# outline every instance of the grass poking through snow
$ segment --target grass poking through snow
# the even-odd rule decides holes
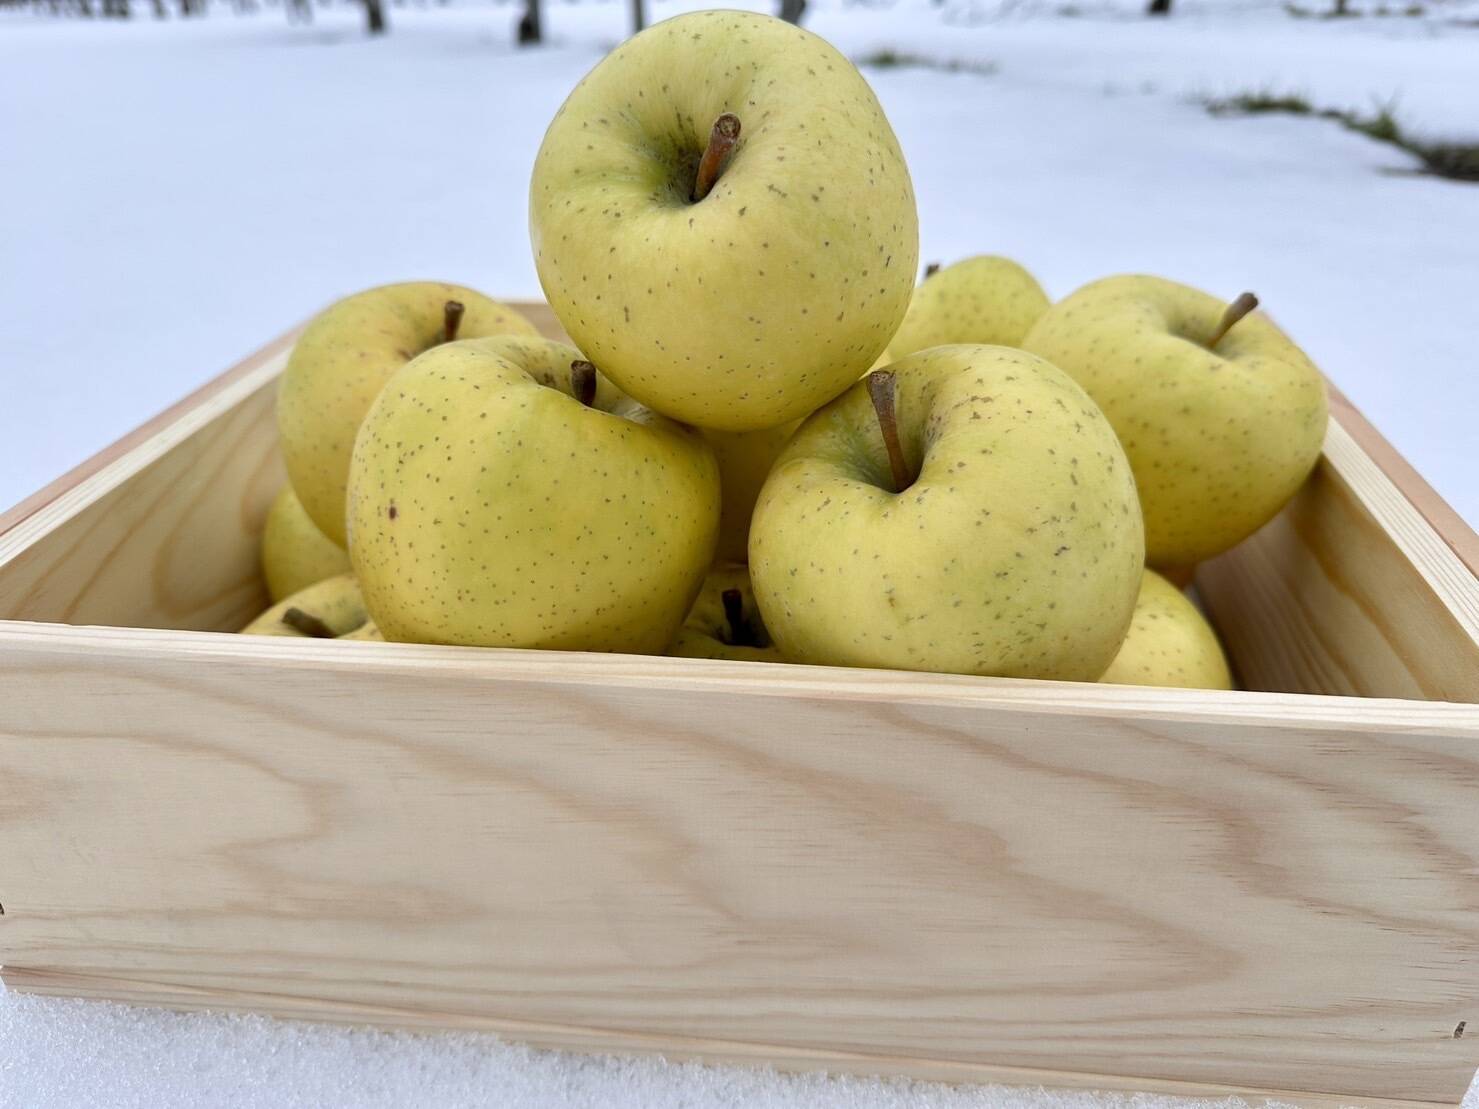
[[[895,51],[891,49],[882,49],[853,59],[859,67],[881,68],[925,68],[950,73],[969,73],[980,76],[992,76],[998,72],[998,66],[990,61],[942,60],[921,55]]]
[[[1379,105],[1370,115],[1347,109],[1316,108],[1301,94],[1258,90],[1221,98],[1207,98],[1202,103],[1213,116],[1237,116],[1272,113],[1314,117],[1338,122],[1347,129],[1401,149],[1418,158],[1426,173],[1452,180],[1479,183],[1479,142],[1448,141],[1437,142],[1421,139],[1405,130],[1398,120],[1391,104]]]

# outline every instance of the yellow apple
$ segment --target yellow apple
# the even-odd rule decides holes
[[[717,556],[720,561],[743,562],[747,559],[748,539],[751,519],[758,494],[776,458],[801,422],[795,421],[777,427],[748,432],[705,431],[704,436],[713,449],[720,469],[722,502]]]
[[[319,581],[281,600],[241,629],[243,634],[288,637],[333,638],[347,636],[364,626],[368,618],[361,592],[352,574],[345,573]]]
[[[1217,636],[1207,620],[1184,593],[1155,572],[1146,569],[1127,637],[1101,681],[1106,683],[1210,689],[1232,689],[1232,682],[1228,663]]]
[[[1300,349],[1269,319],[1257,313],[1242,318],[1220,299],[1190,287],[1151,276],[1119,276],[1093,282],[1051,307],[1032,328],[1022,345],[1071,374],[1097,402],[1117,432],[1133,467],[1144,514],[1148,562],[1159,569],[1190,566],[1230,548],[1271,519],[1302,484],[1320,456],[1327,426],[1327,395],[1323,377]],[[1235,309],[1246,310],[1249,302],[1239,298]]]
[[[985,255],[969,258],[929,274],[914,293],[904,320],[889,345],[888,354],[891,361],[936,345],[962,343],[1020,346],[1027,332],[1051,303],[1034,277],[1018,263],[1004,257]]]
[[[790,661],[1020,677],[1096,680],[1114,658],[1129,625],[1143,566],[1143,532],[1130,467],[1108,421],[1069,376],[1034,355],[1001,346],[955,345],[930,348],[874,373],[808,419],[781,453],[762,490],[751,526],[750,567],[755,594],[772,638]]]
[[[538,273],[550,305],[577,346],[627,393],[656,411],[696,426],[734,432],[772,427],[803,417],[850,385],[881,353],[905,314],[917,264],[917,218],[911,181],[895,136],[873,93],[854,65],[821,38],[782,21],[749,12],[718,10],[679,15],[634,36],[605,57],[576,87],[551,123],[535,162],[530,193],[530,226]]]
[[[721,564],[711,570],[693,606],[668,653],[673,656],[744,661],[778,662],[785,660],[772,642],[754,598],[747,570],[743,565]]]
[[[261,549],[261,562],[269,597],[276,602],[317,582],[350,571],[347,552],[324,535],[308,516],[290,485],[285,485],[274,500],[265,521]]]
[[[713,454],[699,433],[659,416],[620,393],[570,347],[546,340],[510,336],[445,344],[416,358],[388,383],[364,420],[354,451],[348,490],[349,551],[370,612],[386,640],[430,643],[660,653],[670,644],[696,596],[715,549],[720,503],[719,473]]]
[[[345,545],[345,489],[352,447],[360,423],[386,381],[415,356],[453,337],[472,338],[508,333],[534,335],[537,330],[517,312],[467,287],[437,282],[414,282],[373,288],[341,300],[312,319],[296,343],[280,383],[277,413],[282,449],[292,486],[313,523],[336,544]]]

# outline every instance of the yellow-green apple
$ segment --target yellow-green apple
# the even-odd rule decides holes
[[[969,258],[938,270],[932,267],[914,293],[904,320],[888,346],[889,360],[895,360],[935,345],[969,343],[1019,346],[1030,328],[1051,304],[1037,280],[1021,265],[1005,257],[986,255]]]
[[[685,14],[655,25],[616,48],[581,81],[554,117],[538,154],[530,187],[530,226],[537,268],[548,301],[573,341],[623,390],[655,410],[696,426],[733,431],[772,427],[804,416],[854,382],[884,349],[907,308],[917,260],[917,217],[911,181],[895,136],[871,89],[851,63],[823,39],[770,16],[723,10]]]
[[[704,435],[713,449],[720,469],[722,502],[717,557],[720,561],[743,562],[747,559],[749,527],[756,500],[770,469],[781,450],[801,421],[793,421],[776,427],[747,432],[704,431]]]
[[[1145,571],[1129,632],[1101,682],[1120,684],[1215,689],[1233,688],[1229,667],[1216,633],[1199,610],[1180,589],[1150,569]]]
[[[754,598],[747,570],[742,564],[720,564],[711,569],[694,604],[668,653],[673,656],[741,661],[785,661],[772,642]]]
[[[308,516],[290,485],[285,485],[273,501],[265,521],[261,547],[261,565],[270,598],[275,602],[326,578],[349,572],[349,563],[346,551],[325,536]]]
[[[353,454],[348,491],[349,553],[375,623],[388,641],[657,653],[669,646],[698,591],[715,549],[720,499],[718,464],[701,434],[653,413],[617,390],[571,347],[546,340],[509,336],[444,344],[416,358],[391,380],[364,419]]]
[[[929,348],[872,374],[808,419],[781,454],[760,494],[751,528],[750,567],[756,597],[772,638],[791,661],[1021,677],[1096,680],[1110,663],[1128,628],[1143,567],[1143,532],[1130,467],[1111,427],[1089,397],[1066,374],[1031,354],[1000,346],[954,345]]]
[[[242,629],[243,634],[292,637],[335,638],[349,636],[362,628],[369,619],[361,592],[352,574],[344,573],[317,582],[290,595],[268,609]]]
[[[1273,517],[1301,485],[1320,456],[1327,423],[1327,395],[1323,377],[1301,350],[1267,317],[1250,311],[1258,302],[1248,293],[1229,304],[1194,288],[1152,276],[1118,276],[1093,282],[1051,307],[1032,328],[1022,345],[1068,372],[1095,399],[1116,430],[1134,469],[1145,521],[1148,561],[1158,568],[1186,567],[1230,548]]]
[[[337,302],[310,321],[291,353],[279,390],[277,414],[282,449],[291,483],[310,518],[324,534],[342,547],[345,543],[345,488],[352,447],[361,420],[387,380],[416,355],[453,338],[474,338],[508,333],[534,335],[536,329],[517,312],[467,287],[439,282],[412,282],[369,289]]]

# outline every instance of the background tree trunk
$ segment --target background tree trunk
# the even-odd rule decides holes
[[[542,34],[540,0],[526,0],[524,13],[520,19],[517,29],[517,41],[520,46],[542,42]]]
[[[644,0],[631,0],[633,34],[641,32],[646,26],[645,4]]]
[[[1169,15],[1171,11],[1172,0],[1151,0],[1147,9],[1147,15],[1158,16],[1162,16]]]
[[[384,33],[386,29],[383,0],[364,0],[367,22],[367,30],[369,34],[376,35]]]
[[[779,18],[796,25],[800,25],[806,6],[806,0],[780,0]]]

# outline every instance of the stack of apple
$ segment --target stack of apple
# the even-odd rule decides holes
[[[1228,669],[1216,637],[1186,596],[1146,565],[1183,581],[1195,564],[1236,544],[1277,512],[1310,472],[1323,443],[1327,403],[1321,375],[1246,294],[1231,303],[1157,277],[1108,277],[1052,304],[1028,272],[1003,258],[975,257],[915,281],[918,225],[909,171],[877,100],[856,69],[819,37],[765,16],[716,10],[669,19],[618,47],[575,88],[549,128],[532,173],[530,220],[536,266],[549,303],[575,346],[547,340],[520,314],[469,288],[423,282],[372,289],[334,305],[311,323],[294,350],[279,393],[279,424],[290,481],[270,515],[262,557],[275,605],[247,631],[461,645],[652,653],[1058,679],[1228,686]]]

